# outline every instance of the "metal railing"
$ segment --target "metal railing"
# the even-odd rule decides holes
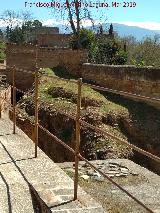
[[[154,155],[120,138],[98,127],[96,127],[86,122],[81,119],[81,110],[82,88],[83,85],[88,86],[97,90],[111,92],[116,94],[125,95],[125,94],[139,98],[144,100],[148,100],[155,101],[160,103],[160,99],[154,99],[150,97],[147,97],[115,90],[111,90],[107,88],[101,87],[94,85],[83,83],[81,78],[77,80],[72,80],[64,79],[57,77],[45,75],[42,74],[42,76],[46,76],[50,78],[54,78],[62,80],[68,82],[68,81],[77,84],[77,100],[76,115],[70,114],[59,109],[54,108],[59,112],[71,118],[75,121],[76,125],[76,140],[75,138],[76,143],[75,150],[69,146],[50,132],[44,127],[39,123],[39,115],[38,111],[39,101],[38,93],[39,89],[39,78],[40,76],[37,67],[35,71],[36,72],[19,69],[15,66],[12,67],[6,66],[12,70],[12,87],[11,85],[12,93],[12,101],[11,107],[8,108],[12,110],[13,116],[13,134],[17,133],[16,132],[16,112],[20,110],[16,106],[16,91],[22,91],[16,88],[16,72],[20,72],[29,73],[33,75],[35,80],[34,85],[34,93],[35,113],[34,128],[35,156],[37,159],[38,155],[38,138],[39,134],[38,130],[39,128],[52,137],[52,138],[63,146],[73,154],[75,158],[75,164],[74,187],[74,200],[76,200],[78,196],[78,176],[79,160],[83,160],[96,171],[100,173],[103,177],[107,179],[113,184],[130,197],[149,212],[154,212],[147,207],[147,206],[121,186],[118,184],[111,178],[103,172],[97,168],[90,162],[80,154],[80,139],[81,127],[84,126],[89,128],[104,135],[106,135],[112,139],[113,139],[120,143],[125,145],[146,156],[159,163],[160,163],[160,157]],[[1,100],[5,98],[0,97]]]

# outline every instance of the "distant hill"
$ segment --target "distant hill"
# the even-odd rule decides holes
[[[156,30],[158,31],[150,30],[134,26],[126,26],[128,25],[114,23],[113,26],[114,26],[114,30],[117,32],[120,37],[128,36],[130,35],[134,36],[137,40],[141,40],[148,36],[150,37],[154,37],[157,33],[158,34],[160,35],[160,31]],[[108,28],[110,26],[107,24],[103,24],[104,29]]]

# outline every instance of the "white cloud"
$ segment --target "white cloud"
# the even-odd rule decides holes
[[[134,26],[146,29],[153,30],[160,30],[160,22],[138,22],[122,21],[123,22],[119,21],[115,21],[111,22],[110,20],[110,23],[116,23],[123,24],[129,26]],[[44,26],[49,26],[66,25],[64,26],[69,25],[69,22],[66,20],[62,20],[49,19],[45,20],[41,20]],[[92,26],[92,22],[90,20],[86,19],[87,20],[82,20],[82,25],[85,27]],[[4,21],[1,18],[0,21],[0,27],[5,27],[9,24],[8,23]],[[17,24],[22,22],[21,20],[17,19],[18,20],[14,20],[14,22],[13,26],[16,26]],[[94,24],[97,25],[101,23],[102,24],[103,22],[98,20],[94,20]]]
[[[70,23],[66,20],[59,20],[50,19],[42,21],[43,25],[46,26],[51,26],[62,25],[66,25]],[[92,26],[92,24],[91,20],[85,19],[81,21],[81,22],[84,27]],[[95,26],[96,25],[102,22],[99,22],[101,21],[96,20],[94,22]]]
[[[5,20],[0,19],[0,27],[7,27],[10,23],[11,25],[11,22],[9,20],[3,21]],[[22,24],[23,21],[20,19],[13,19],[12,21],[12,26],[15,27],[20,24]]]
[[[113,23],[117,23],[122,24],[129,26],[134,26],[146,29],[153,30],[160,30],[160,23],[156,22],[133,22],[125,21],[127,22],[123,21],[125,22],[114,21]]]
[[[49,19],[47,20],[43,20],[42,22],[44,26],[48,26],[61,25],[65,25],[69,23],[67,21],[59,20]]]

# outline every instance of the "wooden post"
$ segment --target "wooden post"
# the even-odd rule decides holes
[[[14,65],[12,75],[12,94],[13,108],[13,134],[17,133],[16,132],[16,95],[15,80],[15,69],[16,69]]]
[[[78,190],[78,172],[79,160],[78,153],[79,155],[80,143],[80,119],[81,103],[81,96],[82,84],[82,80],[81,77],[78,81],[78,92],[77,105],[76,122],[76,139],[75,156],[75,168],[74,185],[74,200],[78,199],[77,198]]]

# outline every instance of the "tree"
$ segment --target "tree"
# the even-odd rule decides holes
[[[9,41],[15,43],[24,43],[25,41],[25,34],[22,29],[23,28],[16,26],[18,27],[16,27],[11,31]]]
[[[3,33],[1,29],[0,30],[0,38],[2,41],[3,37]]]
[[[10,31],[11,29],[12,31],[13,26],[18,24],[19,20],[19,12],[16,12],[12,10],[5,10],[1,16],[1,20],[3,20],[7,25]]]
[[[127,64],[129,64],[139,66],[153,66],[160,67],[160,57],[159,59],[160,53],[160,45],[159,36],[157,35],[156,34],[153,38],[149,37],[147,37],[140,41],[137,41],[133,36],[129,36],[122,39],[123,38],[118,38],[118,39],[122,46],[123,46],[125,42],[127,45],[127,50],[126,50],[128,58],[127,60]]]
[[[114,36],[113,27],[113,25],[111,23],[109,30],[109,36],[112,37]]]
[[[28,21],[22,24],[22,26],[18,26],[18,25],[13,29],[10,30],[7,28],[9,31],[9,35],[8,39],[10,42],[17,43],[22,43],[26,42],[29,35],[34,28],[34,30],[36,29],[40,29],[38,28],[42,26],[42,23],[40,21],[36,20],[32,21]]]
[[[116,65],[117,64],[122,65],[126,63],[127,61],[127,53],[123,50],[118,42],[113,38],[107,37],[103,37],[99,39],[98,39],[95,50],[92,55],[92,59],[91,61],[95,63],[106,64],[112,64]]]
[[[30,12],[26,11],[20,11],[16,12],[12,10],[6,10],[1,14],[1,18],[0,19],[7,24],[6,31],[6,36],[7,40],[9,39],[11,31],[17,26],[20,26],[24,24],[22,23],[24,23],[32,18],[32,14]]]
[[[97,16],[95,15],[100,13],[100,8],[93,7],[89,7],[89,2],[86,0],[81,1],[75,0],[71,2],[71,0],[67,0],[64,2],[63,0],[63,5],[65,5],[64,7],[60,7],[59,10],[56,8],[54,8],[54,17],[55,15],[59,17],[57,14],[59,11],[59,15],[64,19],[67,20],[72,30],[72,32],[74,36],[73,38],[77,40],[77,47],[80,48],[81,48],[80,39],[80,31],[82,27],[82,23],[84,20],[87,21],[89,20],[92,24],[93,26],[94,24],[94,18]],[[101,10],[101,14],[103,13],[103,19],[105,20],[106,15],[106,11],[104,11],[104,13]],[[100,4],[98,0],[95,4]],[[56,2],[54,1],[52,0],[52,2]]]
[[[89,30],[82,28],[81,30],[80,28],[79,39],[79,45],[77,42],[77,37],[76,39],[73,34],[73,37],[71,39],[71,45],[72,49],[76,49],[80,48],[83,49],[87,49],[89,50],[94,41],[94,35],[92,31],[90,30]]]
[[[99,31],[102,36],[103,33],[103,28],[101,24],[100,26],[100,30]]]

